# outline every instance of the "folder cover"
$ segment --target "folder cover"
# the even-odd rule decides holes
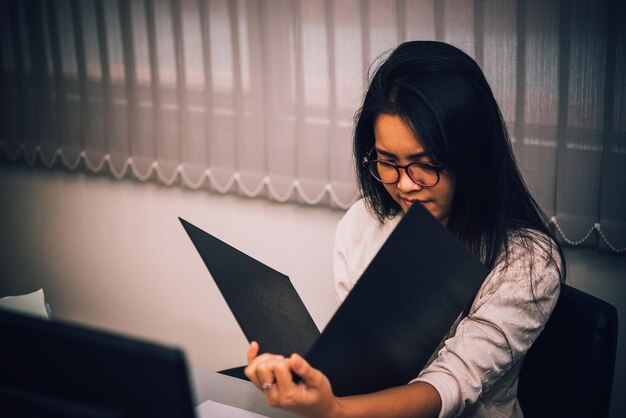
[[[405,384],[417,376],[455,321],[472,301],[488,273],[487,268],[421,205],[414,205],[403,217],[320,335],[308,312],[288,278],[180,219],[249,341],[256,340],[263,351],[287,355],[297,351],[328,377],[337,396],[344,396],[367,393]]]

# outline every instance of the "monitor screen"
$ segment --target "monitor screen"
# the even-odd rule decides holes
[[[0,416],[11,417],[128,418],[133,417],[194,417],[193,403],[184,353],[178,348],[168,347],[64,322],[50,322],[0,310]]]

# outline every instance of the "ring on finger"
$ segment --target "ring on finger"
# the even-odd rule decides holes
[[[272,389],[273,387],[273,383],[263,383],[261,387],[262,390],[264,391],[268,391]]]

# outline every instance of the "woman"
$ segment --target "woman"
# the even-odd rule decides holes
[[[498,107],[481,70],[469,56],[452,46],[438,42],[416,41],[402,44],[377,68],[357,117],[354,146],[358,180],[363,198],[351,207],[337,227],[334,265],[337,296],[342,301],[405,212],[414,204],[422,204],[489,268],[490,272],[469,309],[461,314],[427,365],[415,379],[405,385],[374,393],[342,398],[334,397],[329,379],[297,355],[285,358],[267,353],[257,356],[259,348],[255,341],[250,345],[246,374],[254,384],[263,390],[269,404],[309,417],[448,417],[456,416],[497,417],[522,417],[523,413],[516,397],[518,376],[524,356],[543,328],[555,305],[565,272],[561,251],[546,225],[546,219],[527,189],[516,166],[507,132]],[[292,373],[303,379],[294,384]]]

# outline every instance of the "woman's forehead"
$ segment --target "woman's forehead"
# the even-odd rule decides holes
[[[381,114],[376,119],[374,127],[375,139],[375,146],[377,150],[389,153],[399,157],[418,157],[425,154],[425,150],[421,142],[399,116],[385,114]]]

